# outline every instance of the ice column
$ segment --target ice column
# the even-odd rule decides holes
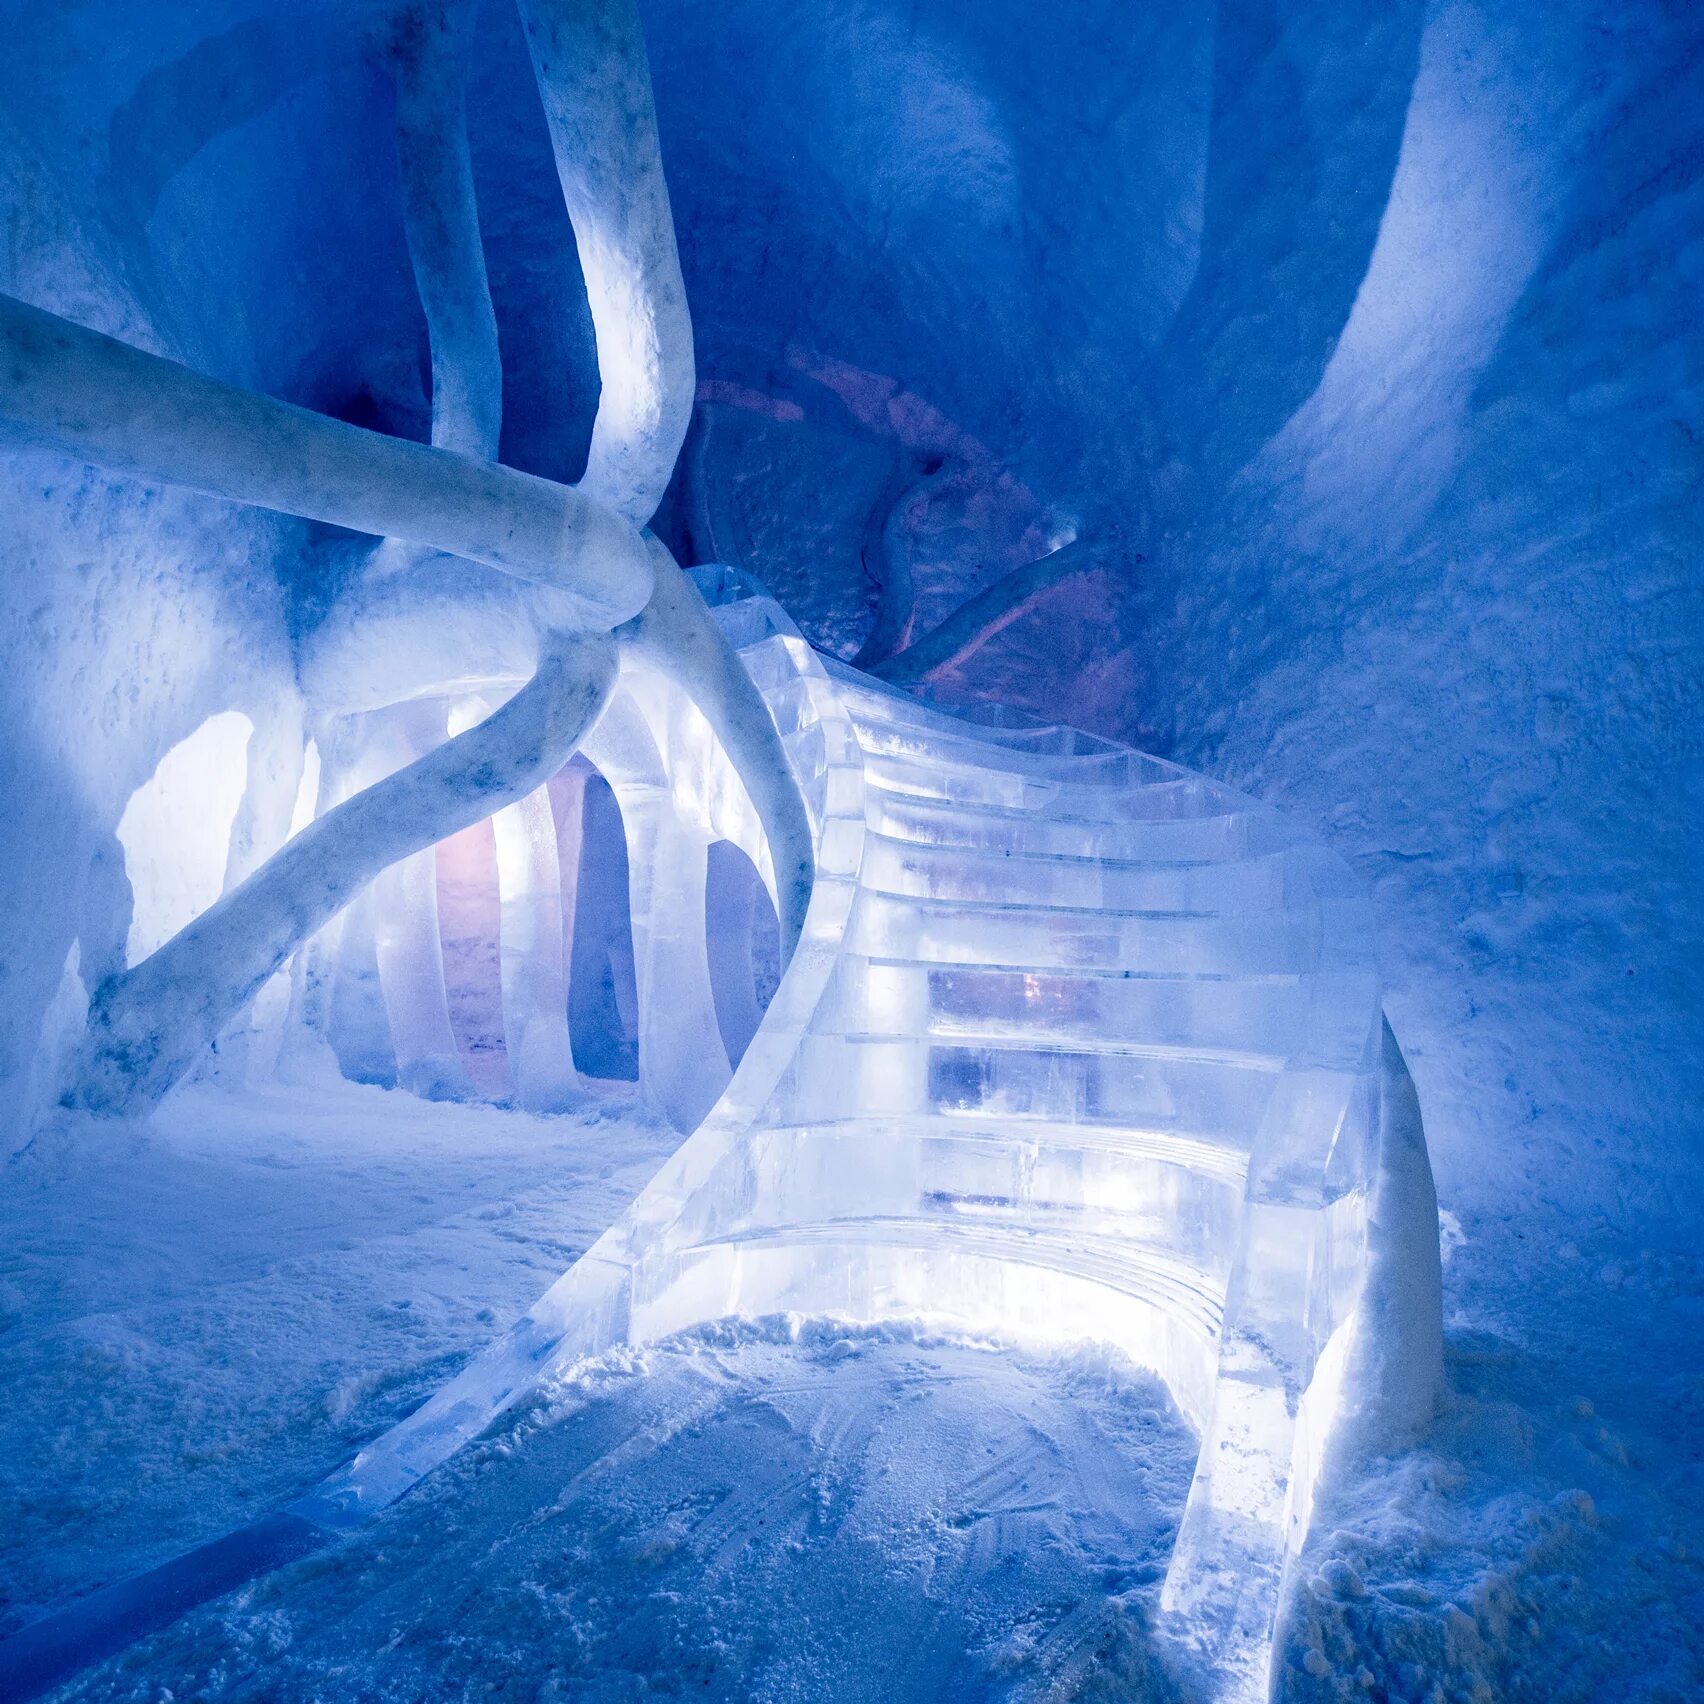
[[[502,988],[507,1050],[518,1099],[529,1111],[561,1111],[572,1105],[580,1093],[567,1024],[568,983],[564,947],[564,907],[554,816],[548,791],[541,789],[493,816],[501,905],[500,942]]]
[[[675,684],[647,669],[624,670],[622,688],[586,744],[586,752],[607,778],[620,807],[629,865],[630,907],[638,1007],[639,1075],[645,1097],[683,1131],[694,1128],[718,1097],[730,1076],[710,978],[706,926],[707,859],[710,834],[707,825],[680,808],[651,721],[640,709],[641,698],[664,723],[683,698]],[[678,749],[670,755],[684,774],[692,768]],[[709,729],[697,718],[707,741]]]
[[[302,951],[303,966],[299,1002],[303,1027],[333,1049],[339,1070],[358,1081],[389,1081],[395,1074],[395,1058],[378,978],[374,897],[369,887],[306,943]],[[348,800],[366,784],[360,765],[365,755],[364,717],[352,716],[329,719],[321,726],[322,763],[314,818],[322,817]],[[310,1063],[306,1053],[295,1068]]]
[[[628,848],[632,922],[638,999],[640,1084],[647,1098],[684,1132],[695,1127],[719,1096],[730,1075],[710,983],[705,921],[708,839],[701,831],[680,821],[668,793],[658,788],[617,788]]]
[[[543,787],[492,815],[500,901],[499,952],[506,1051],[518,1101],[530,1111],[564,1111],[579,1100],[580,1085],[572,1054],[567,1017],[568,987],[567,928],[554,805],[548,787]],[[470,726],[491,711],[488,701],[472,698],[456,708],[450,727]]]
[[[397,1085],[431,1099],[470,1098],[474,1090],[459,1057],[448,1015],[437,912],[435,850],[428,846],[392,864],[373,883],[369,905],[379,983],[395,1057]],[[367,787],[441,744],[445,733],[443,704],[430,702],[392,707],[365,719],[365,743],[359,763],[357,786]]]

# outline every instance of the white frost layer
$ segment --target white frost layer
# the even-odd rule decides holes
[[[139,1683],[183,1697],[230,1699],[248,1688],[301,1704],[332,1689],[362,1695],[435,1697],[493,1685],[524,1697],[614,1699],[680,1692],[729,1704],[760,1698],[915,1704],[946,1698],[1170,1698],[1144,1628],[1195,1443],[1156,1383],[1104,1354],[1035,1361],[910,1331],[780,1319],[754,1326],[714,1328],[588,1366],[370,1532],[306,1569],[284,1571],[239,1600],[186,1620],[131,1664],[91,1674],[70,1696],[113,1699]]]
[[[0,1422],[0,1635],[73,1595],[151,1565],[282,1500],[338,1463],[360,1439],[406,1411],[516,1312],[618,1213],[678,1137],[625,1104],[549,1121],[482,1108],[427,1104],[407,1094],[338,1083],[240,1092],[195,1085],[172,1096],[146,1129],[60,1113],[0,1189],[0,1384],[8,1391]]]

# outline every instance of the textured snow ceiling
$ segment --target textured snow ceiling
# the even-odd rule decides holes
[[[812,6],[655,0],[646,9],[663,139],[698,339],[700,413],[663,522],[677,543],[752,567],[822,643],[850,655],[867,631],[874,595],[861,563],[893,513],[925,626],[1007,570],[1076,535],[1097,541],[1097,575],[1033,609],[956,669],[949,684],[1065,715],[1209,769],[1321,824],[1377,892],[1396,1023],[1421,1088],[1444,1201],[1469,1236],[1457,1274],[1594,1292],[1593,1237],[1677,1239],[1696,1211],[1700,981],[1700,349],[1704,13],[1686,4],[1248,1],[1135,8],[1108,0],[827,0]],[[412,437],[428,426],[424,332],[403,243],[388,80],[371,59],[377,6],[224,0],[7,6],[0,70],[0,288],[244,384]],[[130,921],[115,833],[125,802],[173,745],[225,710],[261,721],[292,692],[292,638],[315,620],[343,559],[325,530],[130,487],[24,450],[3,451],[7,978],[0,1067],[22,1081],[71,944],[87,967],[120,963]],[[476,174],[506,371],[505,458],[564,479],[582,463],[596,386],[584,293],[513,11],[487,0],[470,99]]]

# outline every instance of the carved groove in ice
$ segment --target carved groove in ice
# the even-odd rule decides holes
[[[754,811],[701,715],[663,679],[632,668],[586,749],[621,799],[632,866],[643,1078],[675,1116],[703,1121],[628,1211],[501,1342],[297,1509],[323,1525],[350,1525],[395,1499],[535,1381],[580,1356],[719,1316],[793,1310],[869,1321],[903,1314],[1013,1340],[1107,1339],[1164,1377],[1204,1443],[1163,1598],[1168,1622],[1201,1653],[1221,1697],[1264,1698],[1281,1571],[1299,1547],[1366,1261],[1368,1196],[1381,1160],[1381,1010],[1368,905],[1342,863],[1275,813],[1202,777],[1066,729],[972,724],[817,659],[773,602],[734,572],[712,568],[696,578],[769,704],[808,802],[819,868],[800,947],[738,1068],[728,1080],[705,956],[705,847],[730,839],[772,880]]]

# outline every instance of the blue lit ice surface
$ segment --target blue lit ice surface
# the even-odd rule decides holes
[[[392,1501],[531,1385],[580,1356],[729,1315],[828,1314],[866,1323],[907,1316],[998,1341],[1105,1340],[1162,1377],[1204,1442],[1163,1595],[1169,1632],[1200,1655],[1223,1697],[1264,1697],[1281,1572],[1301,1542],[1368,1270],[1368,1220],[1390,1094],[1369,906],[1343,863],[1274,811],[1180,768],[1066,729],[955,716],[817,658],[773,601],[732,570],[698,570],[697,578],[769,705],[808,801],[819,868],[802,943],[732,1077],[718,1036],[705,939],[707,847],[725,838],[770,876],[755,812],[696,708],[659,678],[631,670],[585,749],[616,791],[628,840],[642,1079],[690,1136],[630,1209],[506,1337],[299,1508],[322,1524],[353,1524]]]

